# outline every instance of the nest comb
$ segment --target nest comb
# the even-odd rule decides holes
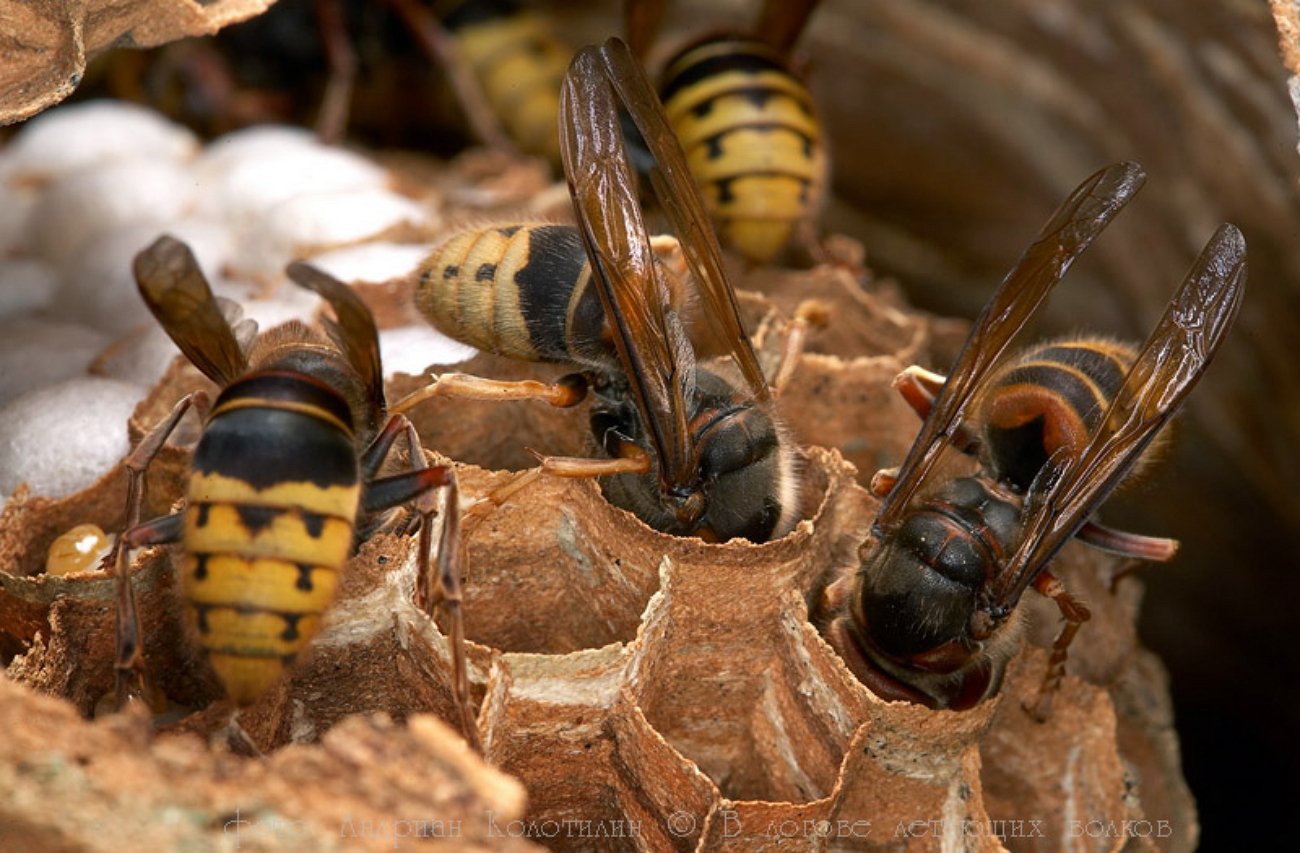
[[[758,849],[771,846],[1038,849],[1193,846],[1197,833],[1194,809],[1181,775],[1160,666],[1137,645],[1133,624],[1140,588],[1129,579],[1110,592],[1115,560],[1071,544],[1053,568],[1094,610],[1073,648],[1065,684],[1047,724],[1035,723],[1020,707],[1037,689],[1056,622],[1055,610],[1026,597],[1030,642],[1011,667],[999,698],[960,714],[879,701],[855,680],[809,619],[809,602],[834,573],[853,569],[878,503],[859,482],[902,457],[918,425],[890,388],[891,378],[912,360],[943,364],[961,329],[908,313],[882,284],[867,292],[841,270],[751,275],[767,296],[743,295],[743,309],[763,340],[796,301],[813,294],[832,302],[835,325],[813,343],[780,405],[804,450],[806,520],[779,542],[714,545],[662,535],[604,501],[595,483],[540,479],[467,531],[464,568],[471,679],[488,770],[430,716],[455,721],[447,643],[438,625],[413,606],[414,558],[411,539],[379,535],[360,548],[312,650],[284,681],[239,718],[267,759],[242,760],[185,735],[219,731],[231,713],[185,642],[167,550],[139,551],[132,566],[141,601],[148,678],[165,694],[175,722],[151,740],[141,718],[86,719],[113,685],[111,581],[95,572],[58,579],[39,574],[53,536],[83,521],[119,525],[126,478],[119,468],[80,494],[56,502],[17,494],[0,515],[0,630],[10,681],[65,699],[72,707],[6,683],[11,736],[3,768],[18,792],[50,793],[49,775],[16,773],[16,767],[74,762],[83,783],[63,803],[124,831],[171,805],[194,814],[167,842],[225,835],[226,812],[238,807],[297,819],[317,837],[337,840],[345,818],[365,814],[376,837],[349,840],[387,847],[380,820],[455,819],[460,844],[534,841],[562,849]],[[525,445],[558,454],[585,452],[586,412],[436,399],[413,415],[426,446],[459,463],[463,493],[473,500],[532,462]],[[0,807],[0,825],[62,833],[74,844],[96,837],[87,824],[63,825],[34,797],[10,796]],[[202,379],[178,362],[136,412],[133,432],[154,421]],[[180,493],[185,453],[169,448],[148,483],[158,512]],[[482,356],[458,369],[498,376],[545,375],[545,369]],[[176,791],[157,768],[175,766],[180,754],[197,795]],[[134,811],[113,798],[119,769],[144,809]],[[415,387],[419,378],[397,376],[388,388],[392,399]],[[434,765],[427,791],[410,781]]]

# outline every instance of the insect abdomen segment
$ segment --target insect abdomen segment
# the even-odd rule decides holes
[[[688,50],[668,68],[662,90],[665,110],[687,156],[687,160],[725,242],[753,261],[767,263],[788,240],[796,223],[810,218],[820,202],[826,179],[827,164],[815,108],[807,88],[762,44],[740,40],[713,40]]]
[[[361,490],[353,438],[327,400],[332,392],[303,378],[277,374],[255,374],[230,386],[219,398],[195,454],[185,510],[183,590],[200,645],[233,700],[246,705],[270,687],[318,631],[321,615],[333,600],[340,572],[349,557]]]
[[[1053,452],[1063,447],[1081,447],[1098,424],[1136,357],[1132,347],[1102,338],[1048,342],[1033,347],[1003,367],[994,380],[983,406],[982,425],[989,458],[996,477],[1024,491]]]
[[[533,361],[585,361],[603,351],[604,311],[593,287],[587,257],[577,230],[569,225],[519,225],[462,232],[437,248],[420,267],[415,299],[417,307],[441,331],[472,346],[512,358]]]
[[[470,2],[446,17],[446,24],[454,33],[461,52],[480,82],[493,113],[498,116],[510,137],[526,152],[545,156],[555,163],[560,160],[557,127],[560,84],[571,57],[571,51],[559,42],[548,19],[534,12],[518,9],[513,4]]]

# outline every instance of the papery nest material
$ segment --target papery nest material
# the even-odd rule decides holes
[[[810,619],[823,585],[837,573],[854,571],[878,503],[859,482],[901,458],[917,429],[916,417],[889,387],[905,360],[929,359],[930,325],[847,280],[821,291],[835,302],[838,333],[816,340],[779,404],[805,448],[805,521],[775,543],[711,545],[657,533],[603,500],[597,483],[541,478],[466,530],[464,573],[471,681],[487,761],[524,784],[529,804],[502,807],[495,815],[523,815],[517,832],[555,848],[758,849],[772,844],[1057,849],[1081,842],[1106,850],[1131,844],[1189,849],[1196,841],[1195,812],[1181,775],[1159,666],[1137,646],[1132,624],[1140,588],[1129,579],[1110,592],[1117,561],[1076,544],[1065,549],[1054,568],[1095,612],[1072,649],[1070,673],[1047,724],[1035,723],[1020,707],[1042,680],[1047,654],[1031,644],[1012,665],[1000,697],[960,714],[880,701],[855,680]],[[381,534],[362,545],[314,647],[285,681],[240,716],[240,724],[270,759],[249,763],[205,751],[181,732],[219,733],[231,717],[181,640],[165,549],[145,549],[135,559],[136,583],[162,592],[144,599],[147,673],[179,708],[201,708],[149,743],[139,722],[84,722],[61,705],[58,728],[5,765],[95,752],[102,731],[133,729],[140,762],[160,761],[180,750],[193,764],[240,775],[240,795],[291,818],[312,807],[282,799],[290,759],[317,762],[321,785],[345,784],[335,773],[370,779],[372,760],[404,762],[401,749],[425,749],[431,728],[425,713],[454,721],[447,643],[438,625],[411,604],[413,540]],[[584,411],[438,401],[413,412],[424,442],[455,461],[469,503],[531,463],[524,445],[555,453],[581,453],[588,442]],[[11,678],[73,700],[84,715],[111,683],[112,613],[102,598],[107,578],[88,574],[23,635],[31,646],[8,667]],[[103,485],[54,505],[17,497],[6,508],[1,564],[32,576],[40,544],[77,519],[77,506],[112,524],[113,489]],[[192,370],[176,367],[136,412],[145,421],[199,382]],[[772,297],[744,296],[746,314],[759,319],[815,274],[790,273],[774,283]],[[0,615],[37,593],[41,579],[5,577]],[[1047,644],[1057,624],[1053,610],[1026,607],[1032,643]],[[11,820],[47,827],[17,804],[44,800],[10,797]],[[164,503],[180,494],[176,471],[154,494]],[[446,803],[402,786],[402,803]],[[100,788],[75,795],[95,801],[95,815],[112,796]],[[388,390],[394,399],[419,380],[398,376]],[[469,366],[493,373],[507,364],[482,356]],[[189,796],[151,788],[147,803]],[[338,749],[355,756],[356,767],[331,763]],[[351,752],[356,738],[373,746]]]
[[[251,18],[265,11],[275,0],[220,0],[198,3],[187,0],[142,0],[128,4],[110,0],[21,2],[17,0],[0,0],[0,22],[5,23],[0,35],[4,58],[0,65],[0,125],[25,119],[69,96],[80,83],[89,57],[109,47],[153,47],[188,36],[209,35],[225,26]]]

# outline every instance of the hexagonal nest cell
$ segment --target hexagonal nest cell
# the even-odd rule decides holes
[[[1140,585],[1129,578],[1110,589],[1117,561],[1073,544],[1055,563],[1058,574],[1093,607],[1048,723],[1036,723],[1020,706],[1038,687],[1057,620],[1054,606],[1026,598],[1031,641],[1013,663],[1000,697],[965,713],[938,711],[879,700],[853,678],[808,615],[826,581],[856,567],[877,503],[859,481],[904,455],[918,424],[890,387],[891,378],[907,363],[945,358],[960,328],[912,314],[881,284],[829,267],[797,272],[739,274],[743,306],[765,359],[774,357],[781,317],[810,293],[833,304],[833,326],[813,339],[779,405],[803,448],[804,521],[775,542],[711,544],[660,534],[604,500],[595,482],[538,478],[500,507],[466,522],[463,569],[471,683],[486,766],[458,738],[447,641],[439,626],[413,605],[414,538],[380,534],[361,546],[311,651],[280,685],[239,716],[239,726],[264,757],[234,755],[225,736],[232,711],[193,652],[182,627],[168,549],[138,551],[131,572],[140,599],[147,680],[158,697],[154,713],[103,714],[113,687],[114,610],[112,580],[96,570],[59,578],[43,574],[44,555],[55,535],[83,521],[119,530],[126,493],[121,467],[79,494],[59,500],[16,494],[0,515],[0,640],[6,653],[4,773],[9,794],[0,806],[0,838],[94,846],[103,838],[132,838],[168,847],[230,839],[232,827],[269,848],[285,841],[381,847],[421,833],[471,845],[539,843],[568,849],[759,849],[790,841],[806,847],[1115,848],[1128,843],[1192,846],[1196,816],[1183,783],[1160,665],[1138,647],[1133,627]],[[534,464],[525,446],[556,454],[585,452],[586,412],[437,399],[412,414],[425,445],[456,464],[467,504]],[[204,379],[179,360],[136,411],[134,437]],[[150,474],[146,512],[163,513],[181,492],[187,455],[183,444],[167,447]],[[495,376],[548,375],[548,369],[481,356],[457,369]],[[399,374],[388,389],[393,400],[424,380]]]

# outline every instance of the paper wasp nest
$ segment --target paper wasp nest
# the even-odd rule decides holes
[[[106,848],[126,839],[172,849],[191,843],[270,849],[391,848],[410,836],[440,837],[469,847],[539,844],[565,849],[758,849],[792,843],[803,848],[1026,849],[1192,848],[1199,829],[1183,780],[1161,666],[1136,643],[1133,625],[1141,584],[1129,578],[1109,589],[1117,561],[1073,544],[1054,563],[1058,574],[1094,611],[1071,650],[1070,672],[1047,723],[1036,723],[1020,707],[1037,689],[1057,622],[1055,607],[1026,596],[1032,641],[1011,666],[1000,698],[962,714],[880,702],[855,680],[809,619],[809,605],[829,578],[856,567],[877,503],[861,485],[877,468],[898,463],[918,429],[916,418],[889,385],[906,364],[946,365],[963,328],[908,311],[889,282],[859,281],[842,269],[802,271],[738,274],[744,311],[770,359],[779,320],[808,295],[831,302],[833,325],[815,337],[780,405],[804,450],[806,520],[784,539],[763,545],[714,545],[658,534],[604,501],[594,483],[540,478],[499,509],[466,523],[464,572],[472,686],[487,767],[456,736],[447,644],[439,628],[412,604],[414,540],[381,535],[362,545],[308,658],[238,720],[266,757],[245,759],[203,739],[225,728],[231,709],[193,655],[182,627],[168,549],[137,551],[133,568],[143,625],[147,677],[158,695],[154,737],[144,716],[103,714],[113,683],[113,604],[111,580],[97,571],[56,578],[42,574],[46,550],[57,535],[85,521],[120,530],[126,478],[120,466],[83,491],[55,501],[19,491],[0,514],[0,644],[7,666],[0,703],[6,735],[0,745],[0,846]],[[427,448],[458,463],[467,503],[534,462],[525,447],[562,455],[585,453],[586,411],[439,400],[412,413]],[[181,396],[207,381],[178,361],[137,408],[130,427],[133,441]],[[180,492],[188,453],[169,445],[151,471],[145,515],[165,512]],[[407,323],[406,294],[394,284],[362,287],[385,327]],[[547,372],[480,355],[457,369],[501,377]],[[398,372],[387,389],[393,400],[422,381]]]
[[[206,34],[261,13],[275,0],[222,0],[196,4],[166,0],[146,0],[137,3],[79,2],[16,3],[5,0],[0,3],[4,23],[0,36],[7,45],[6,55],[0,65],[0,125],[22,120],[67,97],[81,82],[88,58],[104,49],[124,43],[139,47],[160,44],[188,36]]]

